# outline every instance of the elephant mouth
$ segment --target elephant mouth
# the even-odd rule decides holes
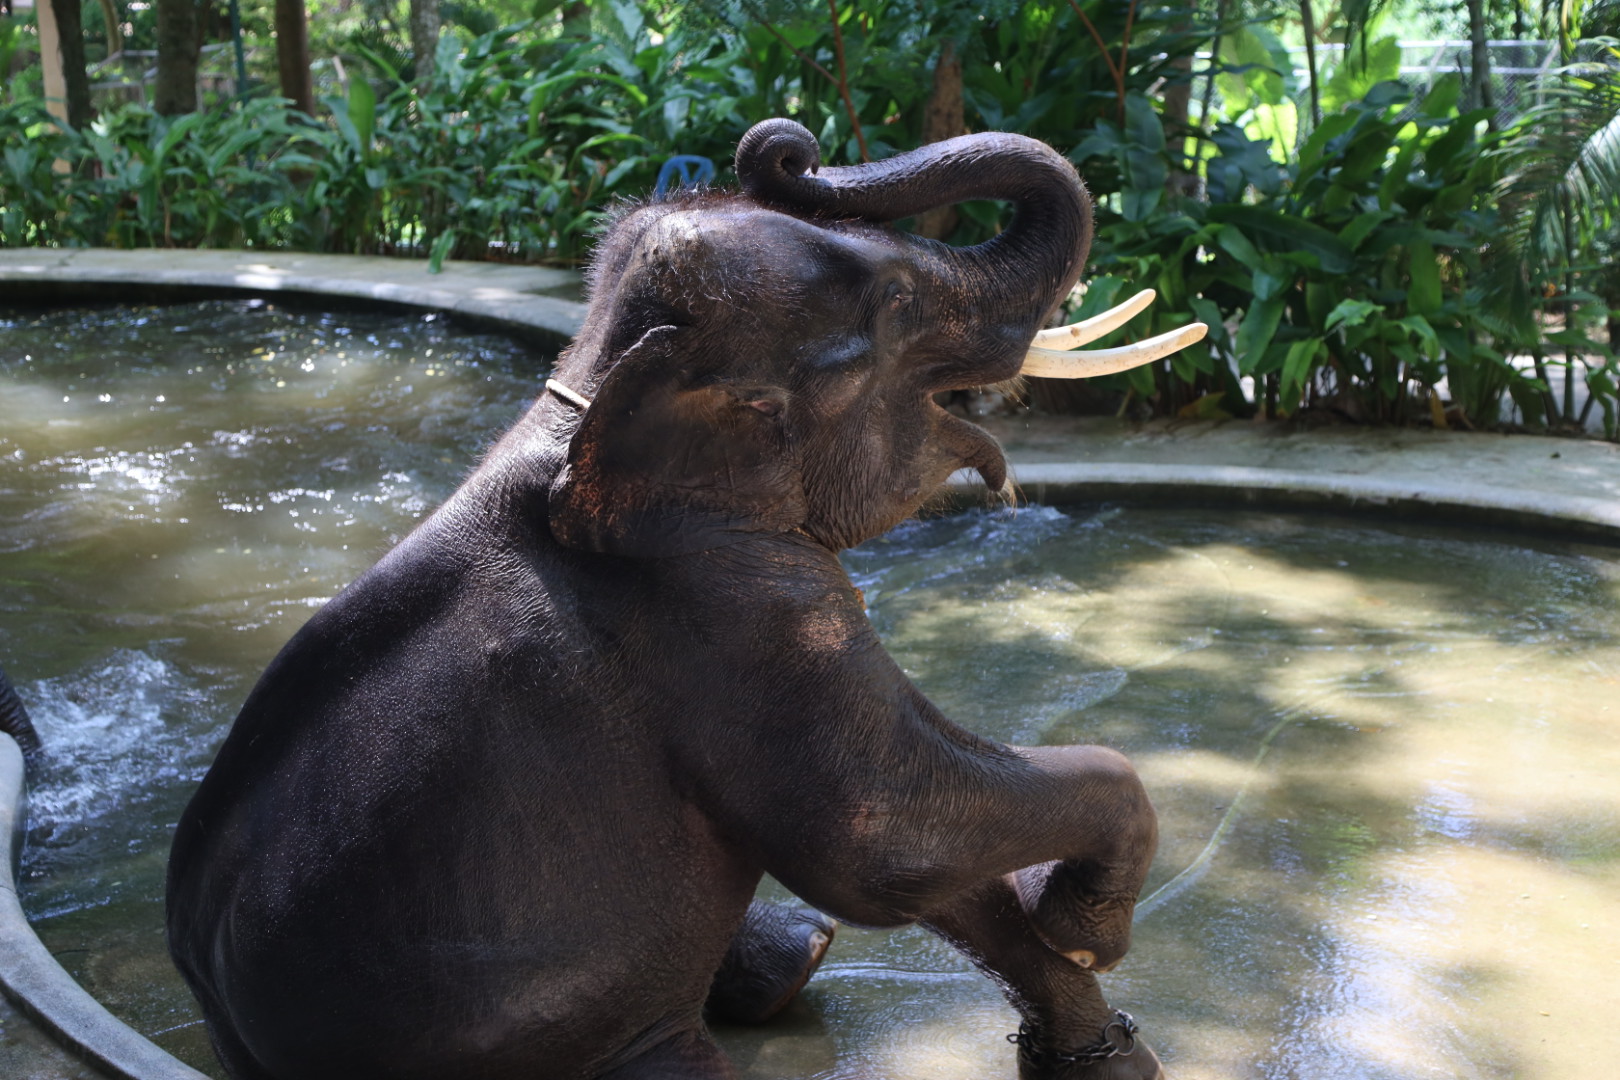
[[[953,461],[952,470],[959,468],[971,468],[978,472],[989,491],[1002,494],[1008,486],[1008,465],[1003,449],[991,434],[979,426],[951,414],[930,398],[929,406],[935,415],[936,432],[940,443]]]
[[[1205,338],[1209,329],[1204,323],[1193,323],[1141,341],[1108,349],[1084,350],[1079,348],[1122,327],[1150,305],[1157,295],[1149,288],[1097,316],[1069,325],[1037,332],[1024,358],[1017,375],[1066,379],[1086,378],[1122,372],[1164,358]],[[930,397],[940,440],[960,466],[976,469],[991,493],[1008,494],[1008,464],[1002,446],[984,428],[949,413]]]

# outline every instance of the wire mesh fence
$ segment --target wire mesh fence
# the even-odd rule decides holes
[[[1511,123],[1534,103],[1537,84],[1559,63],[1557,42],[1533,40],[1492,40],[1485,43],[1491,80],[1489,103],[1495,107],[1499,126]],[[1399,77],[1419,98],[1446,74],[1459,74],[1467,85],[1472,81],[1473,49],[1469,40],[1400,41]],[[1347,56],[1346,45],[1329,43],[1316,46],[1319,79],[1326,79],[1340,64],[1357,62],[1354,54]],[[1297,87],[1308,86],[1305,49],[1299,46],[1289,50],[1295,69],[1293,73]]]

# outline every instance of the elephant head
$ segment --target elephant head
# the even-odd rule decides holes
[[[1036,337],[1081,274],[1092,235],[1091,202],[1071,164],[1047,146],[1022,136],[994,133],[959,137],[869,165],[822,169],[814,137],[791,120],[771,120],[750,129],[736,153],[742,193],[691,193],[630,209],[608,230],[592,270],[592,307],[583,331],[559,362],[553,386],[582,413],[550,492],[548,514],[554,536],[570,547],[636,557],[676,555],[734,543],[747,537],[798,530],[834,550],[860,543],[911,515],[955,469],[972,466],[994,492],[1005,487],[1007,467],[1001,449],[987,433],[938,407],[935,393],[1003,382],[1021,374],[1094,374],[1166,354],[1202,333],[1074,358],[1062,352],[1125,322],[1141,305]],[[1016,209],[1010,228],[977,247],[959,248],[898,232],[886,223],[968,199],[1011,199]]]

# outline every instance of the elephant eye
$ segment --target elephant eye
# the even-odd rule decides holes
[[[912,293],[903,282],[891,281],[887,286],[885,292],[885,306],[891,312],[897,312],[909,306],[914,298]]]

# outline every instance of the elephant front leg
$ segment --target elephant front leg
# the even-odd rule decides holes
[[[791,908],[756,900],[751,903],[712,985],[705,1010],[712,1019],[745,1024],[761,1023],[785,1008],[819,966],[835,932],[836,922],[818,912]]]
[[[1011,876],[989,880],[958,895],[927,913],[922,923],[952,943],[1001,986],[1022,1020],[1017,1036],[1019,1080],[1163,1080],[1164,1073],[1156,1054],[1137,1034],[1132,1019],[1108,1006],[1093,972],[1053,950],[1035,928]]]
[[[1066,859],[1042,862],[1016,871],[1007,877],[1034,932],[1051,948],[1082,968],[1103,972],[1111,970],[1129,951],[1134,908],[1157,844],[1156,817],[1149,807],[1102,799],[1087,803],[1100,820],[1094,828],[1097,834],[1114,837],[1114,842]],[[1020,748],[1019,753],[1046,770],[1061,771],[1082,762],[1089,768],[1113,753],[1093,747]],[[1118,765],[1129,770],[1122,757]]]

